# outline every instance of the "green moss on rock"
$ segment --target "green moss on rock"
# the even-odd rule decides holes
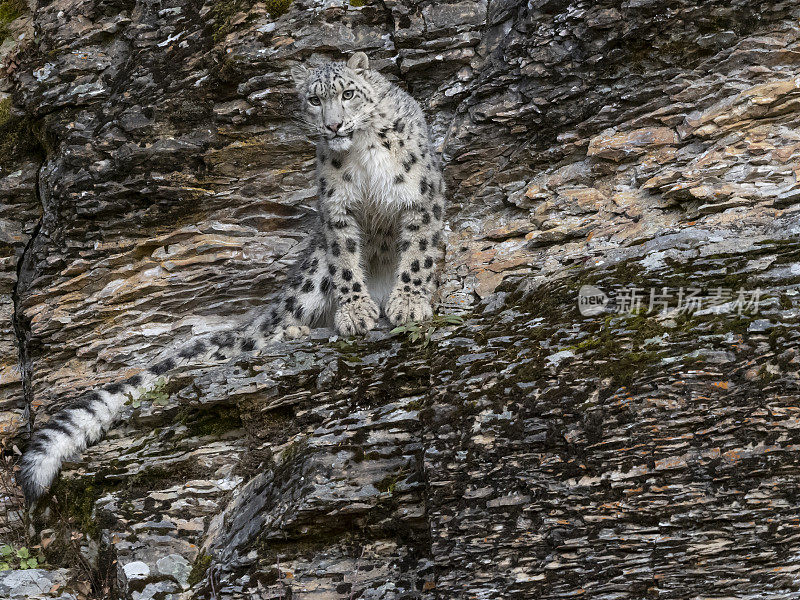
[[[27,115],[20,117],[13,115],[11,98],[6,98],[0,104],[0,166],[5,166],[13,164],[25,158],[41,158],[44,152],[40,137],[41,125]]]
[[[267,9],[271,17],[275,18],[279,17],[287,12],[293,0],[267,0],[266,5],[267,5]]]
[[[9,24],[27,11],[27,3],[23,0],[3,0],[0,4],[0,42],[4,41],[10,34]]]
[[[93,516],[93,511],[95,503],[105,490],[99,487],[81,480],[68,480],[61,478],[53,489],[51,501],[60,511],[66,511],[68,519],[72,521],[77,528],[91,537],[95,537],[99,534],[100,528],[98,522]]]
[[[205,553],[200,553],[193,564],[187,580],[187,583],[191,586],[193,586],[200,582],[204,578],[205,574],[210,566],[212,560],[211,556]]]
[[[229,431],[242,428],[242,421],[238,408],[234,406],[214,406],[198,413],[188,410],[179,415],[179,420],[188,428],[190,435],[195,436],[209,436],[208,435],[219,436]]]
[[[213,19],[213,40],[216,44],[232,31],[233,27],[231,23],[233,16],[240,12],[248,10],[251,4],[250,0],[224,0],[213,3],[210,14]]]
[[[214,43],[218,43],[234,29],[233,21],[233,17],[239,13],[249,11],[254,2],[251,0],[223,0],[215,3],[210,13],[213,20],[213,39]],[[268,12],[272,18],[277,18],[286,13],[291,5],[292,0],[266,0],[265,4]]]

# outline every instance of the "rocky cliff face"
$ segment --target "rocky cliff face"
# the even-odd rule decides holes
[[[447,598],[793,597],[797,593],[800,420],[797,410],[800,199],[800,11],[795,2],[652,0],[563,1],[295,0],[196,2],[185,0],[4,1],[0,127],[0,357],[0,429],[9,458],[23,445],[31,420],[41,422],[82,390],[127,376],[191,336],[227,327],[269,304],[298,248],[313,209],[313,147],[291,120],[296,106],[287,71],[295,62],[365,50],[376,68],[408,89],[424,106],[444,160],[451,200],[439,313],[463,313],[461,325],[427,324],[415,335],[377,330],[362,340],[336,340],[329,331],[223,365],[194,365],[125,413],[125,422],[65,471],[50,500],[28,524],[6,474],[1,542],[42,548],[46,569],[0,572],[0,592],[11,598]],[[586,317],[578,311],[578,289],[587,284],[612,300],[604,312]],[[680,311],[693,293],[702,310]]]

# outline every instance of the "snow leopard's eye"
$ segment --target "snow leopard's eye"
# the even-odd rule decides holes
[[[345,90],[342,94],[343,101],[344,100],[348,100],[352,98],[354,94],[354,90]]]
[[[315,106],[319,106],[321,103],[320,98],[316,96],[312,96],[308,98],[309,103]]]

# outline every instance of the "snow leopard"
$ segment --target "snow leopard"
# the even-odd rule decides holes
[[[229,359],[238,354],[258,351],[268,343],[305,336],[314,325],[332,325],[340,336],[362,335],[375,327],[382,313],[394,325],[432,317],[432,298],[437,286],[437,267],[444,255],[445,184],[440,163],[431,143],[422,107],[405,91],[371,68],[366,53],[358,52],[345,62],[332,61],[312,67],[299,64],[290,70],[300,102],[297,120],[316,143],[316,223],[296,264],[292,267],[279,299],[256,318],[236,330],[196,340],[122,382],[109,384],[84,394],[35,431],[20,463],[19,480],[30,505],[49,489],[64,461],[76,457],[90,444],[99,440],[118,418],[124,404],[149,392],[177,367],[192,362],[200,364]]]

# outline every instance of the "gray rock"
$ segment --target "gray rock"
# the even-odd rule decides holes
[[[28,569],[26,570],[12,570],[0,572],[0,597],[9,600],[43,600],[47,599],[66,600],[77,600],[77,595],[71,591],[68,583],[70,579],[70,572],[65,569],[50,570],[40,569]]]

